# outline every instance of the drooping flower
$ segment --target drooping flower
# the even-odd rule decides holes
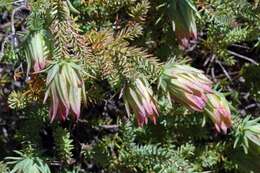
[[[212,92],[211,85],[212,87],[212,82],[206,77],[202,71],[194,68],[187,65],[172,64],[168,64],[165,68],[160,78],[161,87],[166,91],[168,91],[172,99],[182,104],[188,108],[195,111],[202,112],[206,104],[207,99],[206,94]]]
[[[32,63],[33,65],[34,72],[38,72],[44,69],[46,65],[46,62],[49,51],[44,37],[44,31],[40,31],[33,33],[28,39],[28,44],[26,44],[25,49],[25,53],[28,65],[28,70],[30,70],[31,66]]]
[[[56,118],[63,121],[67,118],[69,113],[71,112],[75,120],[79,119],[80,114],[81,104],[82,97],[84,102],[85,100],[84,87],[84,83],[81,77],[81,69],[78,65],[71,61],[63,60],[55,64],[54,64],[48,72],[46,83],[48,88],[45,94],[44,103],[50,95],[52,101],[52,105],[51,105],[49,113],[52,121]]]
[[[156,118],[157,118],[159,114],[157,109],[156,102],[153,96],[152,90],[148,87],[148,82],[144,79],[139,79],[141,78],[137,79],[136,79],[133,83],[126,87],[125,91],[124,92],[123,98],[128,115],[130,115],[130,111],[133,111],[136,116],[138,125],[141,126],[148,123],[148,117],[155,125],[156,123]]]
[[[231,127],[232,125],[231,114],[229,106],[227,101],[223,95],[223,94],[220,93],[215,91],[216,92],[207,94],[208,101],[205,108],[205,112],[210,118],[213,122],[218,133],[219,132],[220,134],[221,130],[225,135],[227,133],[227,129]]]
[[[181,46],[185,48],[189,47],[190,41],[190,40],[195,39],[197,39],[197,31],[195,19],[196,8],[191,0],[170,0],[169,7],[169,13],[170,17],[172,20],[173,28],[175,32],[177,40],[180,42]]]

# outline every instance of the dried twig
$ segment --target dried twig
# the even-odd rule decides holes
[[[212,65],[216,57],[217,56],[213,54],[210,59],[208,65],[208,67],[206,71],[207,75],[210,71],[210,68]]]
[[[117,125],[100,125],[101,128],[111,130],[109,129],[113,129],[114,130],[119,128],[119,126]]]
[[[232,81],[232,79],[227,71],[219,60],[216,60],[216,62],[221,68],[224,73],[229,80]]]
[[[260,104],[256,103],[252,103],[254,104],[250,104],[245,107],[245,110],[250,109],[256,107],[260,107]]]
[[[214,82],[218,82],[217,81],[215,74],[215,70],[213,66],[211,69],[211,75],[213,79]]]
[[[0,60],[1,62],[2,58],[4,55],[5,44],[9,41],[10,38],[12,42],[12,46],[15,47],[17,47],[18,42],[17,44],[16,32],[15,25],[16,19],[15,21],[15,16],[18,11],[23,10],[23,9],[28,10],[27,5],[27,1],[25,0],[20,0],[18,1],[12,2],[13,4],[17,3],[21,3],[21,6],[18,7],[13,10],[11,16],[11,21],[6,24],[7,25],[3,25],[0,27],[4,28],[3,27],[11,26],[11,34],[9,34],[6,36],[5,36],[1,45],[0,54]]]
[[[230,54],[240,58],[248,61],[256,65],[259,65],[259,63],[258,63],[254,60],[250,58],[245,56],[232,51],[228,50],[228,54],[229,52]]]
[[[233,47],[236,47],[245,49],[249,50],[250,48],[250,47],[243,45],[236,44],[232,44]]]

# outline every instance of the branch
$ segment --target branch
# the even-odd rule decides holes
[[[228,50],[228,54],[229,52],[230,54],[240,58],[248,61],[256,65],[259,65],[259,63],[258,63],[254,60],[250,58],[245,56],[232,51]]]
[[[216,60],[216,62],[221,68],[224,73],[231,82],[232,80],[232,79],[229,74],[220,61]]]

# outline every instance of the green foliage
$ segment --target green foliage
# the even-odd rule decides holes
[[[234,144],[234,148],[238,147],[236,146],[241,146],[244,150],[245,153],[248,153],[249,145],[257,145],[259,148],[260,144],[260,124],[259,122],[260,118],[259,118],[252,120],[251,121],[249,116],[239,122],[238,127],[236,127],[235,136],[236,139]]]
[[[27,110],[24,112],[26,116],[25,117],[19,124],[18,127],[19,130],[16,133],[16,140],[17,140],[23,144],[23,148],[25,148],[29,146],[33,146],[35,148],[39,149],[42,145],[41,137],[40,134],[48,117],[48,113],[46,107],[43,107],[39,106],[34,109],[30,110]]]
[[[251,146],[250,147],[250,152],[249,150],[248,154],[244,154],[244,151],[242,150],[236,150],[231,153],[230,159],[232,160],[234,166],[235,165],[238,169],[236,170],[240,170],[237,172],[246,173],[250,172],[255,173],[259,172],[260,168],[259,163],[259,147]]]
[[[9,95],[8,99],[8,103],[10,108],[13,109],[22,109],[26,107],[27,103],[27,98],[23,93],[14,91]]]
[[[259,93],[260,82],[259,82],[260,80],[259,75],[257,75],[260,71],[260,67],[258,66],[246,65],[242,70],[242,74],[245,79],[245,82],[250,91],[252,96],[255,98],[257,99],[255,100],[260,100],[260,91]]]
[[[148,173],[229,172],[246,173],[252,171],[259,173],[259,120],[257,110],[259,103],[259,53],[260,23],[259,2],[246,0],[126,0],[39,0],[19,1],[1,0],[0,5],[0,61],[0,143],[1,157],[11,156],[11,151],[16,150],[18,157],[9,157],[0,164],[0,172],[23,173],[81,173],[85,172],[130,173]],[[166,62],[173,61],[191,64],[202,69],[209,79],[213,80],[223,92],[232,93],[226,98],[236,103],[233,114],[243,113],[249,115],[246,104],[253,105],[252,117],[234,116],[233,127],[228,130],[226,135],[218,134],[202,113],[188,110],[176,102],[172,102],[168,90],[176,91],[176,86],[163,90],[158,87]],[[158,101],[159,116],[156,125],[149,123],[143,128],[138,127],[131,113],[127,116],[123,103],[122,95],[125,88],[140,76],[144,77],[153,92],[153,99]],[[186,49],[178,46],[183,43],[183,37],[189,40]],[[62,121],[58,123],[54,122],[50,123],[49,117],[54,120],[57,114]],[[190,82],[184,90],[196,83],[188,74]],[[42,105],[44,99],[47,105]],[[15,39],[19,45],[14,44]],[[189,33],[182,34],[185,30]],[[199,75],[197,70],[194,74]]]
[[[179,152],[170,146],[160,146],[157,144],[140,145],[135,143],[134,142],[139,130],[135,129],[128,124],[121,129],[122,137],[118,136],[113,136],[105,138],[94,146],[94,148],[89,148],[84,151],[86,157],[90,159],[94,159],[97,163],[101,165],[106,166],[107,171],[112,172],[192,172],[192,165],[183,158],[181,152],[185,153],[183,150]],[[111,152],[116,149],[117,153]],[[189,154],[185,154],[186,157]]]
[[[25,173],[29,172],[34,173],[51,173],[49,168],[48,166],[41,158],[30,155],[32,154],[23,153],[18,151],[14,151],[20,156],[16,157],[7,157],[6,159],[8,160],[7,164],[12,165],[14,166],[10,172],[11,173]]]
[[[207,32],[207,37],[202,43],[205,48],[209,49],[212,53],[216,55],[219,60],[226,62],[224,63],[228,65],[232,65],[236,62],[237,56],[233,54],[230,50],[228,50],[231,45],[238,43],[249,41],[254,41],[259,35],[259,28],[255,26],[259,25],[259,20],[255,20],[259,17],[259,12],[257,9],[253,8],[253,4],[250,4],[247,0],[229,1],[214,1],[208,0],[201,3],[202,10],[200,11],[206,13],[202,15],[202,19],[200,20],[201,26],[206,26]],[[236,59],[233,58],[236,57]]]
[[[55,128],[54,133],[55,144],[58,157],[62,160],[68,163],[69,163],[72,158],[72,151],[74,147],[73,146],[73,140],[71,139],[69,131],[58,126],[59,127]]]
[[[1,162],[0,163],[0,172],[3,173],[8,173],[9,172],[8,169],[7,165],[5,163]]]
[[[153,172],[151,171],[158,172],[192,172],[192,170],[191,166],[180,157],[178,159],[178,155],[172,150],[168,147],[160,147],[156,145],[147,145],[143,146],[132,146],[130,151],[126,152],[120,152],[119,159],[122,165],[123,166],[118,166],[123,168],[122,173],[124,169],[129,170],[133,170],[130,172]]]

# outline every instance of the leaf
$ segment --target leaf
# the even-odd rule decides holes
[[[70,100],[70,104],[73,111],[76,115],[78,120],[80,112],[80,108],[81,102],[80,104],[81,99],[81,95],[80,90],[79,88],[71,87],[70,86],[70,91],[69,96]]]
[[[80,14],[80,12],[71,4],[70,0],[66,0],[69,8],[73,13]]]
[[[50,67],[50,71],[49,69],[47,78],[46,83],[47,86],[51,83],[55,76],[55,74],[56,76],[59,70],[60,70],[59,65],[53,65],[51,69]]]

